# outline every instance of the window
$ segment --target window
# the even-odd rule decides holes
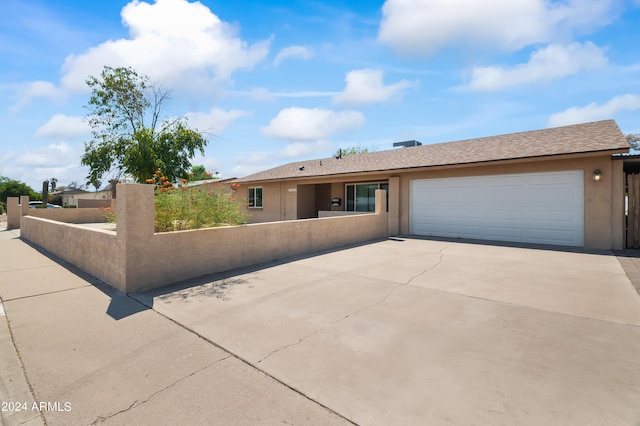
[[[249,193],[248,200],[249,198],[248,208],[262,208],[263,206],[262,202],[263,198],[263,187],[256,187],[254,188],[249,188]]]
[[[376,183],[348,184],[346,186],[346,205],[345,207],[346,211],[373,212],[375,211],[375,191],[378,189],[383,189],[387,191],[387,201],[388,199],[388,194],[389,186],[387,182],[378,182]]]

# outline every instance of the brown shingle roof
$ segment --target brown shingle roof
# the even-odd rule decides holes
[[[443,143],[346,156],[341,159],[329,158],[296,162],[287,164],[238,179],[238,182],[247,182],[334,175],[339,174],[406,169],[425,167],[477,163],[504,160],[618,150],[627,150],[631,147],[613,119],[601,121],[555,128]]]

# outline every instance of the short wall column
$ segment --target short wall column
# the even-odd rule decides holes
[[[385,235],[389,235],[388,219],[388,215],[386,210],[387,198],[387,191],[379,189],[375,191],[375,214],[383,216],[383,221],[385,229]]]
[[[20,203],[21,207],[20,208],[21,212],[21,216],[25,216],[29,214],[29,203],[30,199],[28,195],[25,195],[20,197]]]
[[[20,229],[20,210],[18,205],[19,203],[19,197],[7,197],[7,230],[14,229]]]
[[[388,231],[390,235],[398,235],[400,232],[400,177],[394,176],[389,178],[388,212],[389,216],[389,227]]]
[[[147,261],[148,246],[153,244],[154,230],[154,186],[142,184],[119,184],[117,189],[118,199],[116,213],[116,228],[117,236],[123,251],[125,272],[121,290],[128,294],[144,286],[148,277],[147,269],[154,266]]]

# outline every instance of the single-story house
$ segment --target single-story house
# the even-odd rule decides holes
[[[250,223],[292,220],[373,211],[375,189],[387,189],[389,235],[417,235],[535,243],[605,249],[622,249],[625,245],[625,174],[625,155],[631,147],[614,120],[608,120],[569,126],[421,146],[413,140],[409,147],[290,163],[238,179],[239,194],[247,194]]]
[[[87,191],[82,189],[76,188],[71,189],[66,189],[62,191],[52,192],[51,195],[60,196],[62,200],[62,206],[73,205],[78,206],[79,200],[111,200],[111,190],[91,191]]]

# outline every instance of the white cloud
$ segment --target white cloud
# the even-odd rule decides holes
[[[62,168],[77,163],[76,161],[79,157],[72,147],[66,143],[62,143],[58,144],[52,144],[46,147],[42,147],[34,149],[30,149],[18,156],[16,163],[21,166],[44,168]]]
[[[552,114],[548,121],[548,127],[554,127],[613,118],[618,111],[634,111],[640,109],[640,96],[631,94],[622,95],[614,97],[604,104],[600,105],[594,102],[583,107],[573,107],[559,113]]]
[[[294,58],[299,58],[307,60],[313,57],[313,52],[309,48],[302,46],[295,45],[284,48],[280,51],[275,58],[273,62],[275,66],[279,66],[285,59]]]
[[[575,43],[567,45],[552,44],[531,54],[529,62],[513,67],[501,67],[495,66],[474,68],[469,86],[470,90],[482,91],[497,90],[505,87],[538,82],[545,82],[570,75],[576,74],[583,70],[597,68],[606,66],[608,61],[602,50],[589,41],[583,44]]]
[[[263,152],[252,151],[243,153],[234,159],[234,165],[229,174],[237,177],[241,177],[281,165],[283,161],[293,161],[297,158],[314,156],[327,154],[327,151],[335,152],[335,144],[325,140],[318,140],[316,141],[292,142],[279,151]]]
[[[323,140],[312,142],[295,142],[290,144],[286,146],[284,150],[281,152],[280,157],[285,158],[293,158],[312,155],[324,152],[333,148],[333,144],[331,142]]]
[[[208,113],[198,112],[190,112],[185,115],[188,120],[188,126],[202,132],[212,133],[216,135],[220,133],[233,122],[241,118],[251,115],[250,112],[239,110],[231,110],[227,111],[214,107]]]
[[[399,82],[388,85],[384,85],[383,80],[383,72],[379,70],[365,69],[348,72],[345,79],[346,85],[344,91],[334,97],[333,102],[335,104],[355,105],[385,101],[400,93],[414,84],[404,79]]]
[[[253,100],[263,102],[268,102],[276,100],[278,98],[306,98],[329,97],[338,95],[340,92],[318,91],[307,91],[285,92],[272,92],[265,88],[253,88],[248,91],[238,91],[237,94],[248,97]]]
[[[322,97],[335,96],[339,94],[339,92],[314,91],[299,91],[297,92],[272,92],[273,96],[280,98],[299,98],[318,97]]]
[[[62,114],[55,114],[48,122],[36,130],[36,136],[40,137],[55,138],[74,138],[85,135],[90,133],[90,128],[86,122],[84,122],[83,117],[77,116],[69,116]]]
[[[284,139],[295,141],[308,141],[325,139],[336,133],[340,133],[352,130],[360,127],[364,125],[365,121],[363,114],[357,111],[345,111],[337,112],[326,109],[317,108],[313,109],[293,107],[281,110],[276,117],[272,119],[268,126],[262,128],[263,134],[269,137]]]
[[[53,83],[45,81],[35,81],[30,83],[25,84],[22,88],[18,89],[16,96],[14,97],[18,101],[11,107],[11,111],[16,112],[21,110],[29,105],[34,98],[48,98],[55,101],[59,101],[65,98],[66,96],[65,92],[58,87],[56,87]]]
[[[561,2],[554,2],[543,0],[386,0],[382,10],[383,14],[378,37],[380,41],[388,44],[400,53],[420,56],[429,55],[449,45],[462,45],[476,47],[497,48],[508,51],[514,51],[531,44],[559,41],[574,34],[584,34],[606,25],[616,16],[618,0],[568,0]]]
[[[277,98],[265,88],[257,87],[259,88],[253,88],[247,92],[241,92],[242,95],[246,95],[251,99],[255,101],[264,102],[271,102]]]
[[[81,54],[67,57],[62,68],[62,77],[58,88],[51,83],[47,83],[49,91],[23,91],[17,105],[26,105],[34,97],[49,96],[58,91],[69,93],[89,91],[85,82],[89,75],[99,75],[104,65],[116,66],[130,66],[164,86],[188,85],[192,81],[227,80],[237,69],[249,69],[265,59],[268,53],[271,40],[265,40],[250,45],[236,36],[237,29],[221,20],[207,7],[201,3],[184,0],[157,0],[152,4],[137,0],[133,0],[121,10],[122,24],[129,29],[129,38],[105,41]]]
[[[11,176],[16,176],[31,186],[34,190],[39,191],[43,181],[54,177],[58,179],[58,186],[64,185],[72,181],[84,184],[84,176],[87,169],[79,165],[80,153],[77,147],[64,143],[55,144],[55,143],[47,146],[27,149],[21,153],[17,154],[15,160],[12,165],[12,171]]]

